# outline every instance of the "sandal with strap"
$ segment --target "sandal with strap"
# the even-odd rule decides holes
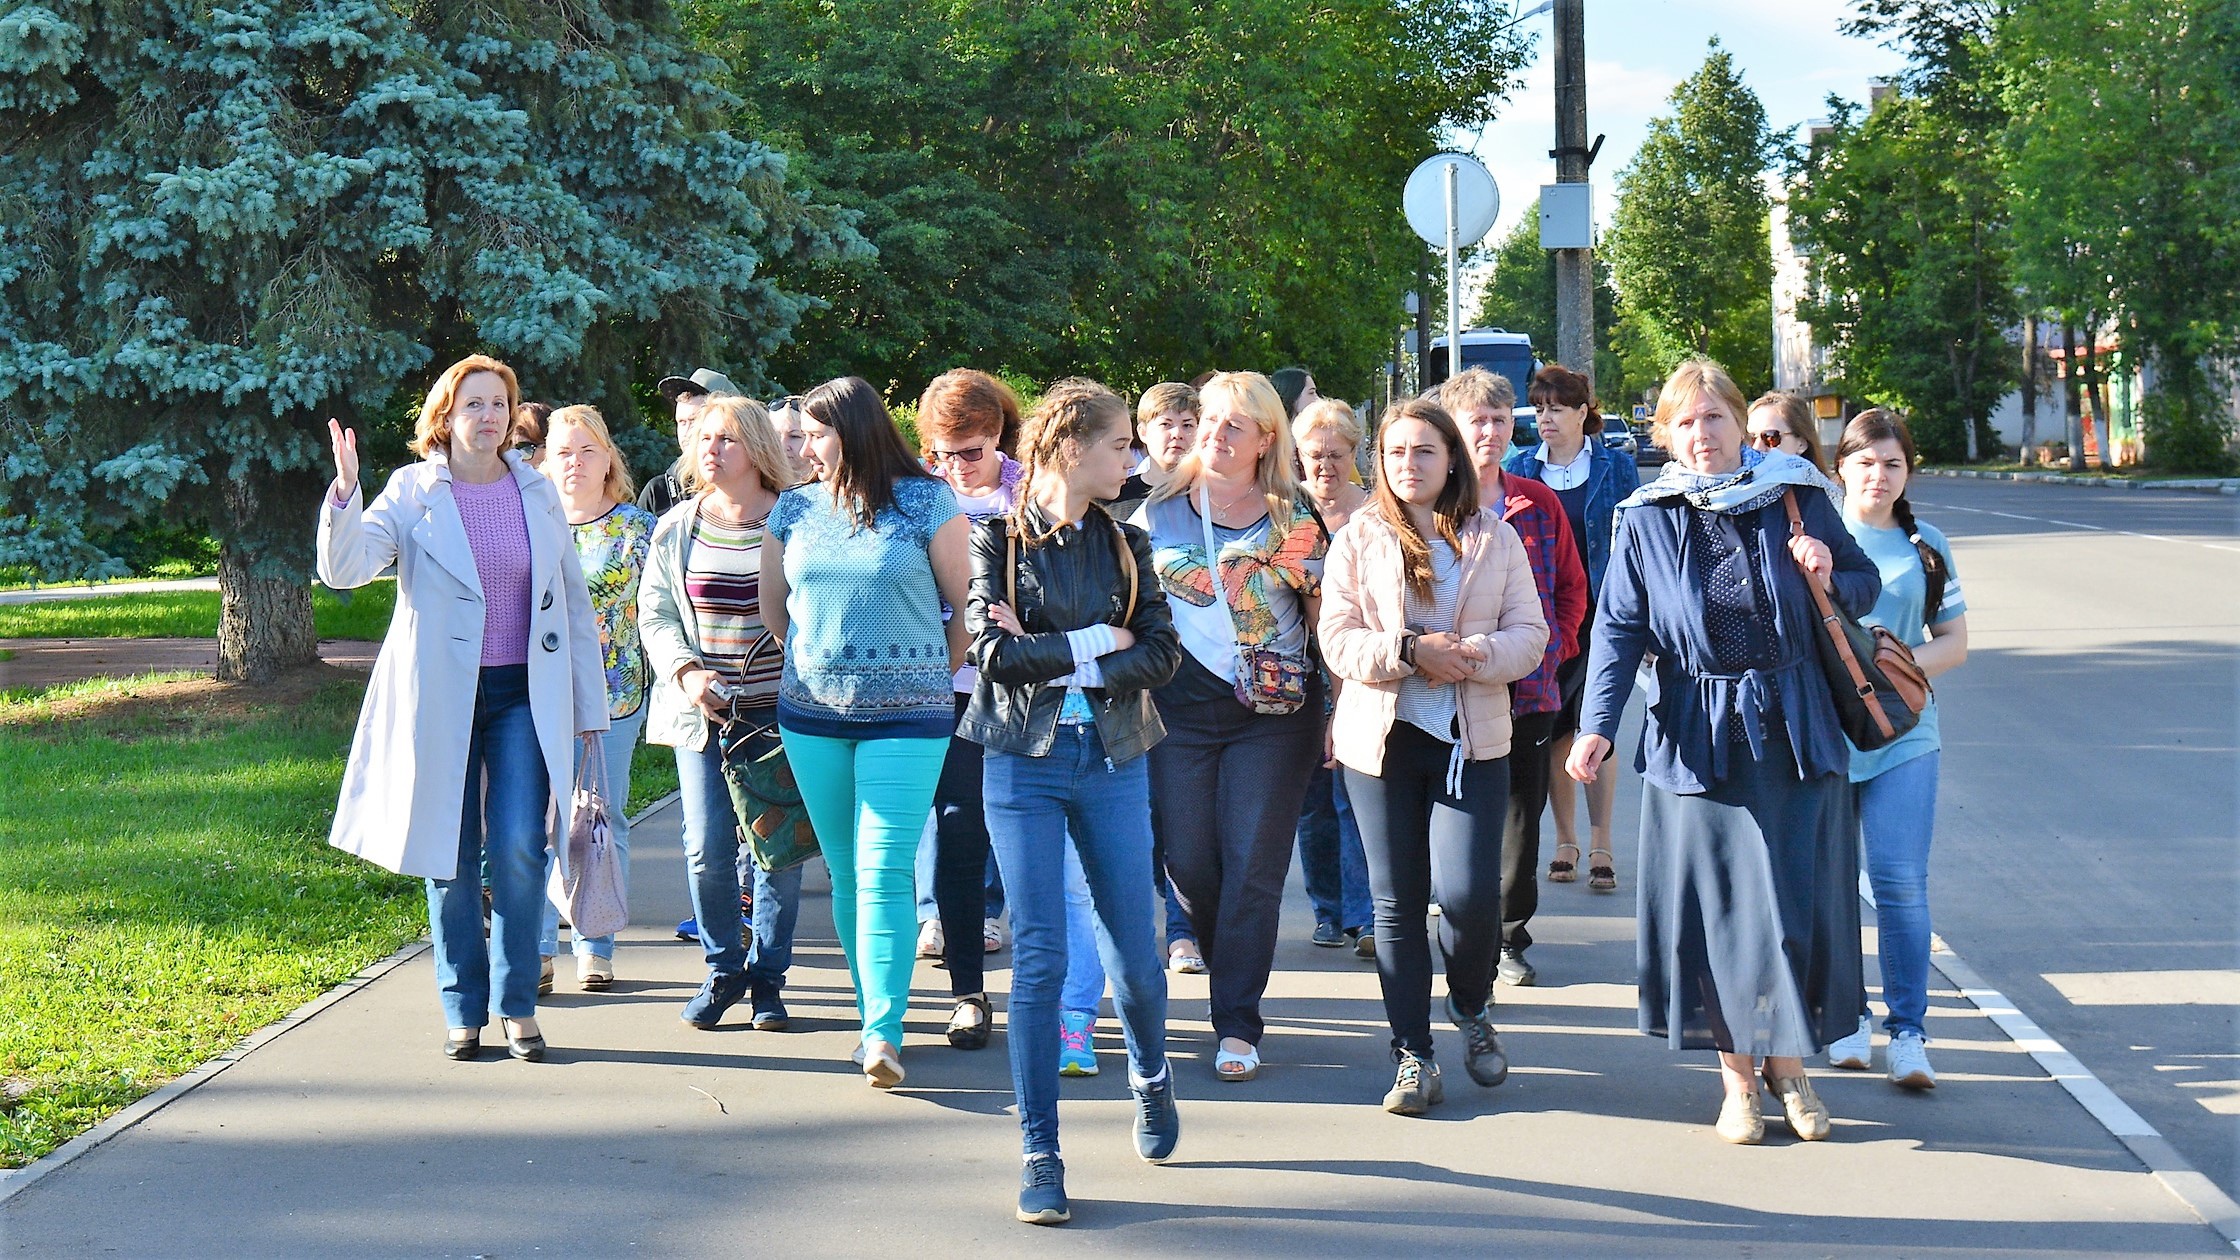
[[[1578,844],[1568,842],[1557,845],[1558,857],[1549,862],[1547,877],[1550,882],[1561,883],[1576,882],[1576,860],[1580,852]],[[1574,860],[1564,860],[1559,856],[1566,848],[1572,852]]]
[[[1223,1049],[1217,1050],[1214,1067],[1218,1079],[1228,1082],[1246,1082],[1255,1079],[1260,1068],[1260,1059],[1256,1045],[1242,1054]]]
[[[1589,849],[1589,883],[1592,890],[1599,892],[1612,892],[1617,887],[1614,866],[1614,856],[1610,850],[1602,848]],[[1598,856],[1604,860],[1598,862],[1594,860]]]

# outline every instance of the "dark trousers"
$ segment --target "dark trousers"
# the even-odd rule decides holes
[[[1550,789],[1551,775],[1549,752],[1559,714],[1552,711],[1514,716],[1509,768],[1510,779],[1501,871],[1502,948],[1522,954],[1534,941],[1526,925],[1538,906],[1541,824]]]
[[[1228,697],[1161,707],[1168,735],[1149,753],[1154,814],[1168,872],[1207,964],[1214,1034],[1258,1045],[1265,1030],[1259,1007],[1272,968],[1284,886],[1289,874],[1295,825],[1308,781],[1322,754],[1323,721],[1319,686],[1311,686],[1307,706],[1289,715],[1258,715]]]
[[[944,937],[944,958],[953,996],[960,997],[984,991],[983,917],[993,917],[987,909],[991,843],[983,806],[983,746],[959,736],[951,738],[933,798],[936,822],[934,894]],[[960,719],[970,696],[955,697]]]
[[[1434,888],[1441,911],[1439,932],[1451,1003],[1463,1015],[1473,1015],[1488,1007],[1500,942],[1502,829],[1508,804],[1510,767],[1507,759],[1463,762],[1459,796],[1446,791],[1452,746],[1405,722],[1395,721],[1386,743],[1382,775],[1346,769],[1347,785],[1362,835],[1375,907],[1379,979],[1395,1048],[1428,1057],[1432,1052],[1430,1024],[1431,963],[1426,923]]]

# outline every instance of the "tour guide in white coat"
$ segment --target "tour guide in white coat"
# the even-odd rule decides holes
[[[546,1044],[535,1021],[548,809],[562,837],[570,824],[574,737],[609,725],[601,655],[590,599],[558,494],[549,480],[507,448],[519,399],[515,374],[502,363],[477,354],[447,368],[427,395],[411,446],[424,460],[397,470],[381,494],[361,511],[355,434],[330,421],[338,477],[321,503],[317,574],[332,589],[358,588],[393,568],[398,580],[395,612],[373,672],[351,749],[330,842],[390,870],[426,879],[439,994],[450,1031],[443,1050],[451,1059],[475,1059],[494,1000],[514,1058],[542,1060]],[[494,952],[482,925],[481,864],[488,853]]]

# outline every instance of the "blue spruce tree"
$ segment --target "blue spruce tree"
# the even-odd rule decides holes
[[[128,521],[204,522],[221,544],[220,677],[257,681],[315,655],[308,581],[314,507],[328,472],[325,418],[394,418],[445,361],[479,348],[514,362],[529,397],[602,403],[618,419],[631,413],[633,390],[680,365],[719,362],[748,387],[815,300],[771,282],[772,263],[863,254],[851,217],[787,191],[783,156],[721,128],[739,109],[661,0],[486,0],[460,5],[394,0],[239,0],[214,6],[167,0],[128,5],[50,0],[0,13],[0,560],[31,564],[50,578],[116,572],[96,540]]]

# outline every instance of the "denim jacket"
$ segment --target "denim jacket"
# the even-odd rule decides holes
[[[1615,505],[1632,495],[1640,486],[1639,470],[1633,459],[1610,449],[1598,433],[1586,437],[1591,461],[1585,517],[1587,524],[1586,537],[1576,540],[1585,560],[1590,598],[1599,595],[1612,552]],[[1538,457],[1537,446],[1515,451],[1502,462],[1505,472],[1545,482],[1545,465]]]

